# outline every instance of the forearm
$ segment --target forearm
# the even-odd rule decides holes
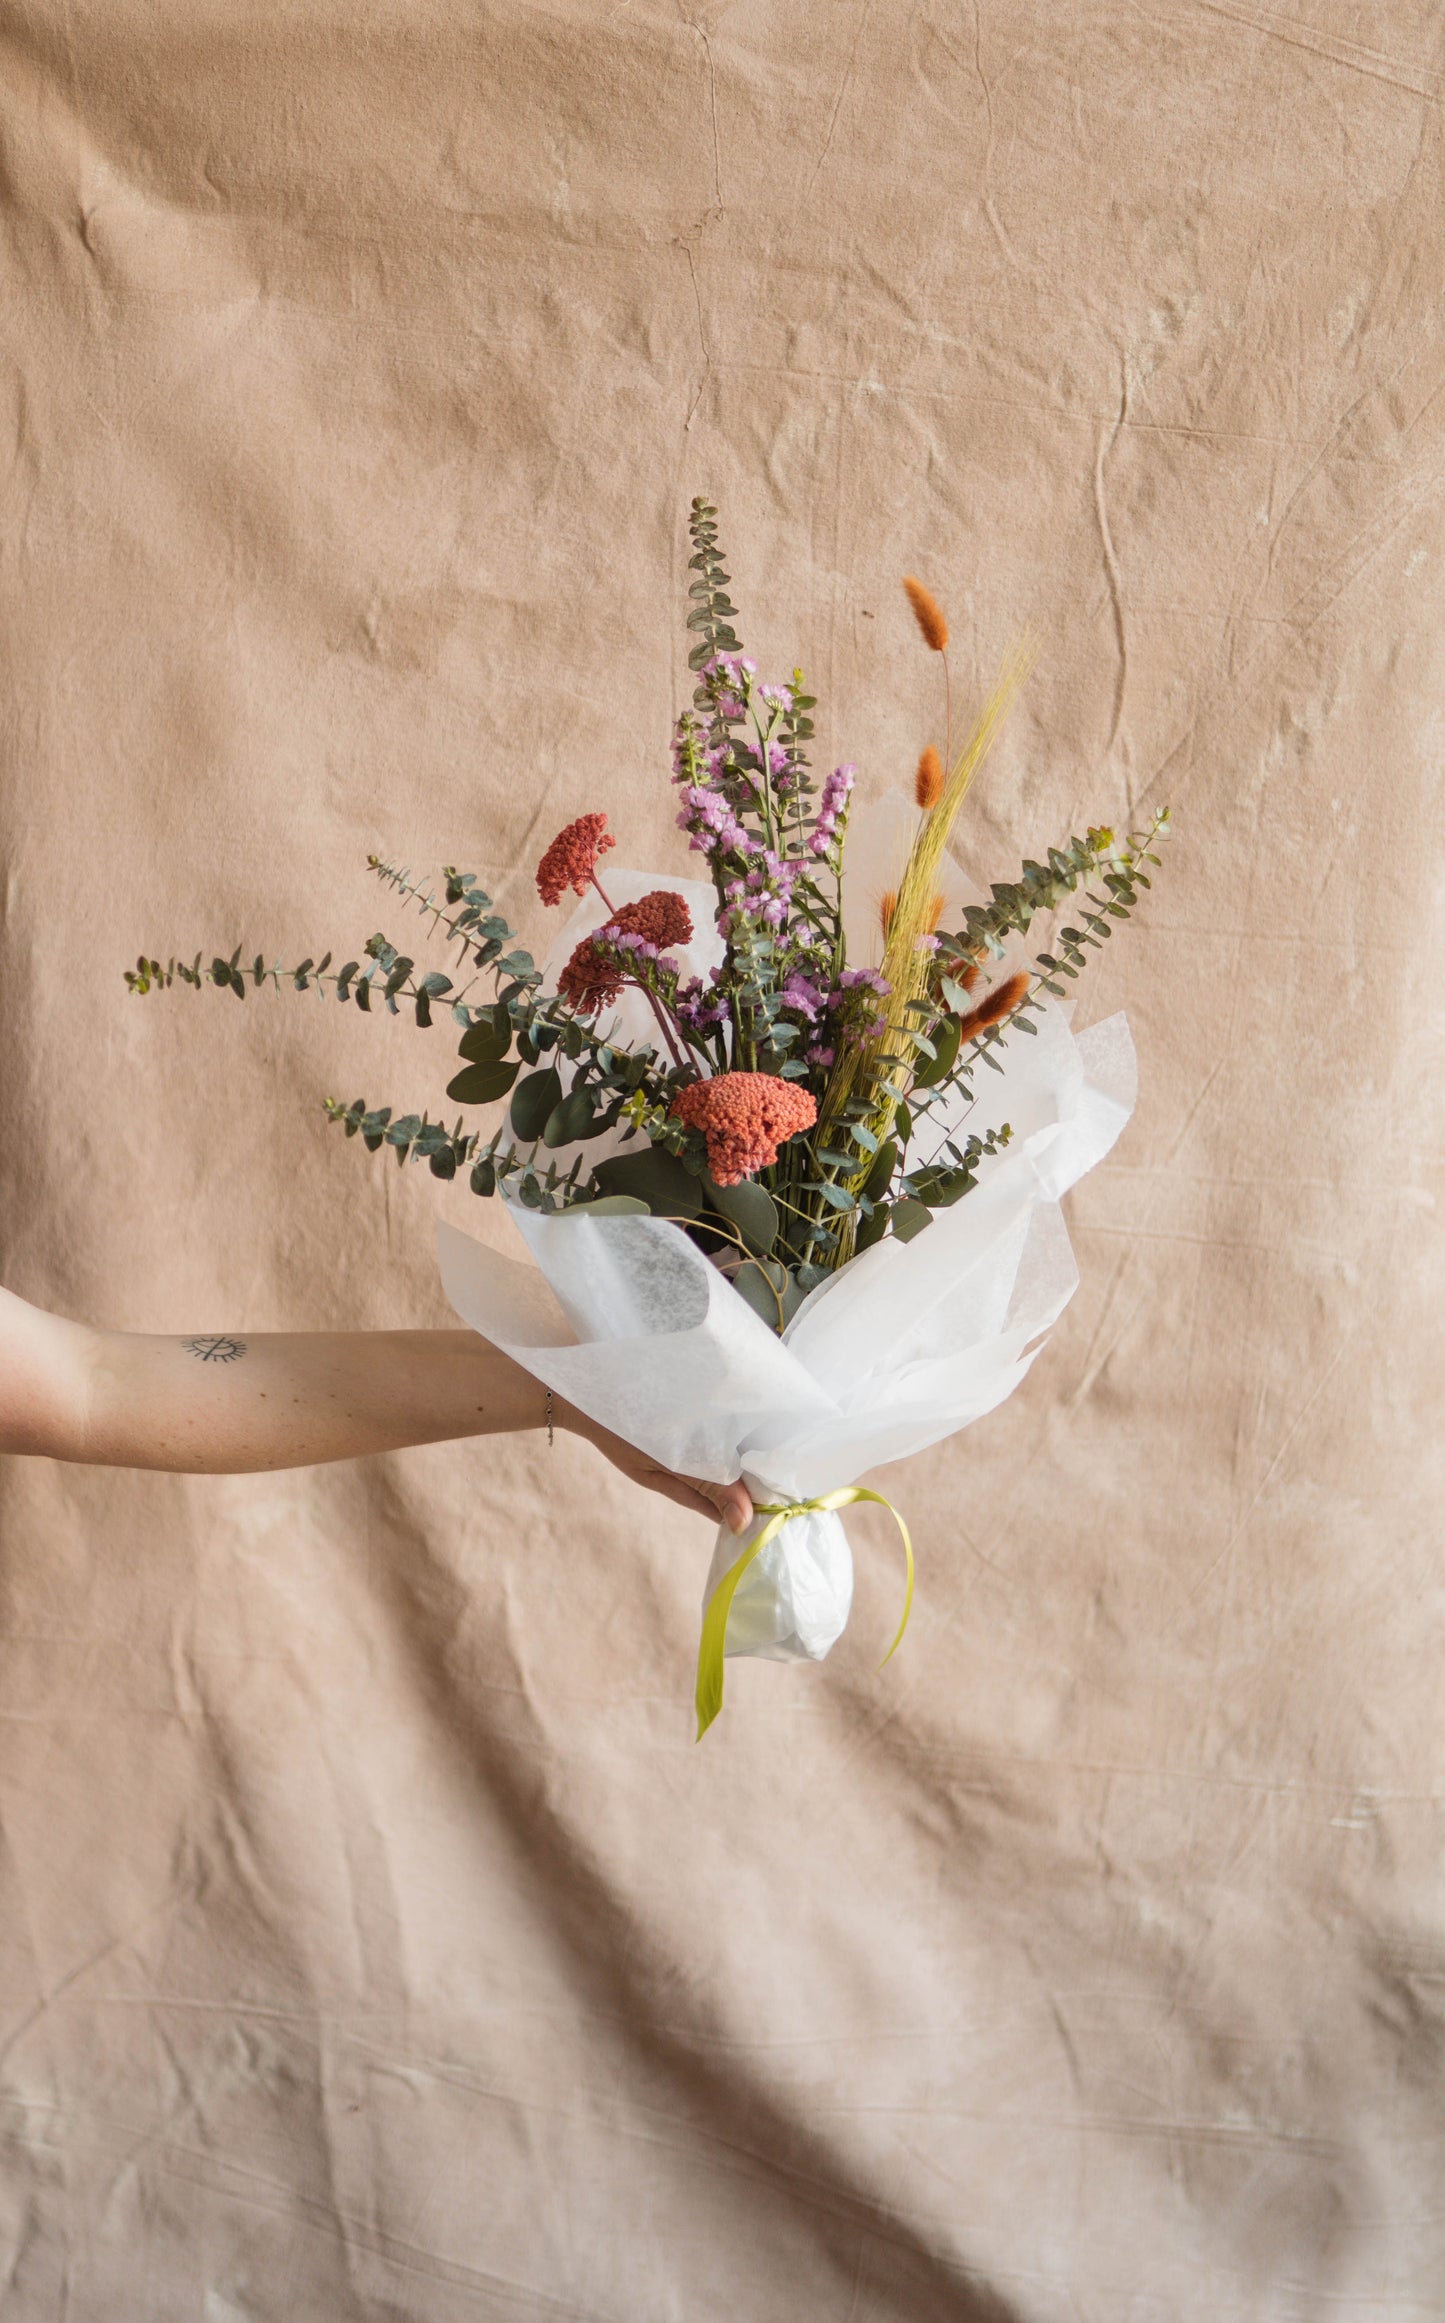
[[[96,1331],[47,1313],[0,1288],[0,1450],[119,1466],[221,1472],[305,1465],[432,1441],[541,1426],[547,1414],[542,1384],[469,1330],[176,1336]],[[586,1431],[586,1422],[559,1401],[556,1422]]]
[[[539,1428],[548,1420],[548,1400],[541,1382],[470,1330],[177,1336],[97,1332],[36,1308],[0,1287],[0,1451],[104,1465],[208,1473],[234,1473],[308,1465],[456,1438]],[[555,1424],[589,1440],[625,1475],[687,1508],[744,1527],[753,1512],[744,1486],[677,1477],[558,1397],[551,1408]]]
[[[539,1427],[546,1420],[543,1385],[472,1331],[233,1334],[188,1338],[112,1333],[93,1333],[81,1450],[71,1456],[98,1463],[197,1472],[237,1472],[309,1465],[430,1442]]]

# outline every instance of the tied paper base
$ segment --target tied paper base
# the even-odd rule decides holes
[[[823,1659],[842,1633],[851,1614],[854,1580],[851,1546],[839,1514],[809,1509],[791,1519],[761,1550],[734,1591],[726,1630],[725,1653],[776,1660]],[[759,1515],[742,1534],[734,1536],[725,1525],[719,1528],[704,1595],[706,1605],[735,1561],[765,1530],[767,1519]],[[760,1487],[754,1500],[765,1499]]]
[[[445,1223],[439,1229],[442,1282],[458,1315],[594,1420],[674,1472],[720,1483],[743,1477],[757,1502],[817,1500],[877,1466],[923,1450],[997,1408],[1020,1384],[1079,1279],[1058,1203],[1070,1187],[1109,1151],[1134,1108],[1136,1066],[1126,1020],[1117,1015],[1075,1037],[1061,1008],[1046,1002],[1032,1037],[1015,1030],[995,1052],[1003,1072],[981,1072],[968,1130],[1011,1123],[1013,1142],[981,1167],[977,1187],[909,1243],[880,1242],[810,1293],[779,1340],[677,1225],[643,1216],[546,1215],[507,1205],[534,1265],[507,1260]],[[852,1603],[852,1555],[838,1516],[813,1510],[782,1527],[743,1578],[729,1613],[725,1651],[774,1659],[823,1658],[844,1630]],[[720,1527],[707,1596],[746,1544]],[[936,1131],[938,1142],[962,1124],[962,1101]]]
[[[761,1506],[755,1511],[762,1524],[752,1528],[754,1539],[711,1586],[705,1607],[699,1651],[696,1699],[699,1740],[720,1712],[723,1698],[725,1659],[735,1600],[750,1574],[776,1542],[784,1540],[794,1527],[834,1519],[837,1508],[864,1500],[888,1509],[899,1529],[906,1561],[906,1586],[901,1621],[879,1668],[892,1657],[907,1630],[914,1595],[915,1563],[910,1533],[904,1520],[885,1497],[863,1486],[850,1486],[802,1505]],[[787,1574],[788,1559],[784,1556],[783,1571]]]

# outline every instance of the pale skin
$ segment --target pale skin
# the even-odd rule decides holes
[[[165,1335],[97,1330],[63,1319],[0,1288],[0,1451],[90,1464],[196,1473],[236,1473],[306,1466],[441,1441],[546,1428],[546,1394],[541,1382],[470,1330],[436,1330]],[[675,1475],[554,1396],[553,1425],[587,1439],[626,1476],[694,1512],[743,1531],[753,1512],[746,1488]]]

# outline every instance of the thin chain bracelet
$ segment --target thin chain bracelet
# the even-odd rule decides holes
[[[545,1389],[545,1402],[547,1437],[549,1448],[554,1446],[553,1392],[549,1384]]]

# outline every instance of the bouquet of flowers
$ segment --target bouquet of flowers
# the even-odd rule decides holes
[[[672,758],[678,824],[707,877],[687,880],[614,868],[606,813],[586,812],[556,835],[536,869],[542,905],[576,904],[539,966],[471,875],[448,866],[441,891],[375,856],[371,868],[457,948],[453,974],[426,972],[381,933],[350,961],[138,960],[130,988],[288,986],[430,1022],[443,1005],[461,1029],[453,1121],[325,1100],[345,1133],[505,1200],[534,1264],[511,1262],[443,1223],[442,1280],[461,1317],[589,1415],[672,1469],[721,1482],[745,1476],[758,1512],[741,1546],[721,1530],[707,1586],[697,1680],[699,1735],[721,1707],[725,1654],[822,1658],[850,1614],[853,1564],[838,1510],[872,1494],[858,1474],[950,1435],[1001,1402],[1021,1380],[1078,1280],[1058,1207],[1065,1190],[1109,1150],[1133,1107],[1135,1058],[1122,1016],[1074,1036],[1060,1002],[1088,956],[1137,905],[1168,810],[1126,839],[1093,827],[985,894],[971,889],[947,850],[958,812],[1031,662],[1018,649],[955,750],[945,615],[920,581],[903,583],[924,643],[943,665],[944,742],[923,748],[911,791],[860,806],[851,764],[816,779],[809,760],[815,703],[797,669],[785,683],[764,683],[739,640],[711,504],[691,506],[691,705],[677,721]],[[1031,922],[1077,896],[1076,916],[1026,970],[1014,955]],[[908,1571],[901,1639],[913,1590],[913,1549],[899,1517]],[[467,1116],[505,1105],[489,1129]]]

